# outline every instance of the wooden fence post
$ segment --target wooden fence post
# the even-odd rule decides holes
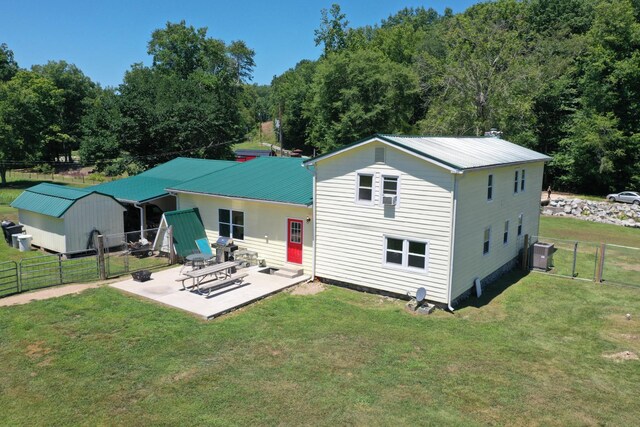
[[[97,239],[97,251],[98,263],[100,279],[102,280],[106,280],[107,276],[105,265],[104,246],[104,235],[98,235],[96,241]]]
[[[522,258],[522,268],[523,272],[528,270],[529,256],[529,235],[525,233],[524,238],[524,242]]]
[[[168,227],[167,232],[167,236],[169,243],[169,264],[171,265],[175,264],[176,260],[176,256],[174,252],[173,230],[173,226],[172,225]]]

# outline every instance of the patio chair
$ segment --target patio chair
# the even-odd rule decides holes
[[[208,240],[206,237],[199,239],[195,240],[196,245],[201,253],[212,257],[204,263],[207,265],[211,265],[216,263],[216,257]]]

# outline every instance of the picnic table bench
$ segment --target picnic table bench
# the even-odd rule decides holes
[[[231,270],[239,264],[233,261],[229,261],[184,273],[184,276],[180,276],[175,280],[182,282],[183,290],[196,290],[201,294],[209,295],[213,291],[222,287],[230,285],[240,281],[249,274],[245,273],[232,275]],[[188,288],[185,284],[186,280],[191,280],[192,284]]]

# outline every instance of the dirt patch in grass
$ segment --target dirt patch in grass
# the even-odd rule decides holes
[[[44,356],[51,352],[51,348],[44,347],[44,341],[37,341],[37,342],[27,345],[27,348],[24,354],[31,359],[36,359]]]
[[[637,354],[634,353],[630,351],[624,351],[620,352],[611,354],[604,354],[603,357],[610,359],[616,362],[619,362],[631,360],[640,360],[640,359]]]
[[[301,284],[292,289],[291,294],[294,295],[314,295],[319,293],[325,290],[327,288],[323,284],[318,281],[312,281],[314,282],[309,282]]]

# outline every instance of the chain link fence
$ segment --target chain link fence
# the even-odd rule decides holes
[[[639,287],[640,289],[640,248],[623,246],[611,244],[606,244],[602,254],[604,261],[601,276],[602,283],[608,283]]]
[[[640,248],[622,246],[618,245],[560,239],[542,236],[532,237],[532,241],[553,245],[553,254],[547,264],[549,268],[542,272],[555,275],[604,283],[617,284],[640,287]],[[531,257],[535,256],[532,250],[530,259],[533,266],[533,261]]]

